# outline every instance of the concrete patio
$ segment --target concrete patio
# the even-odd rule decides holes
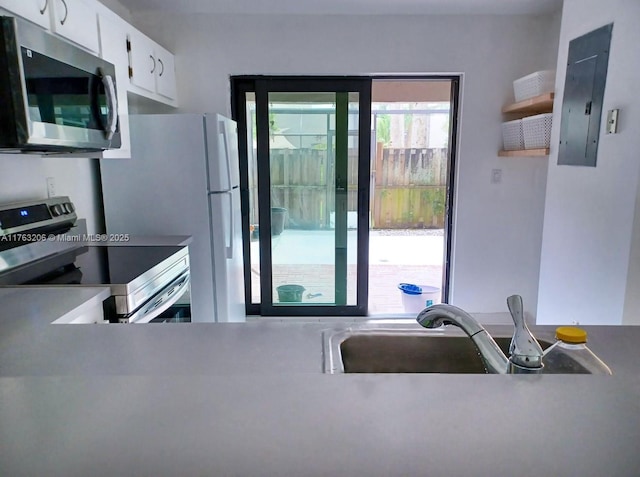
[[[382,315],[404,313],[401,294],[397,287],[402,282],[442,288],[442,268],[444,253],[444,238],[442,230],[419,229],[415,230],[371,230],[369,244],[369,315]],[[304,286],[303,303],[332,303],[334,299],[334,230],[287,230],[273,238],[273,288],[285,284],[296,284]],[[355,304],[356,284],[356,258],[357,250],[356,231],[349,230],[347,247],[348,279],[347,294],[348,304]],[[252,277],[254,302],[259,301],[259,264],[258,241],[252,243]],[[278,299],[278,294],[274,292],[274,304]]]

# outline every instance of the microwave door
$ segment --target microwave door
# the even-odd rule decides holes
[[[32,140],[45,142],[52,141],[54,145],[64,146],[67,141],[78,143],[90,143],[92,135],[98,135],[104,141],[103,121],[100,117],[106,104],[105,89],[102,79],[96,72],[92,73],[59,61],[54,58],[21,46],[27,103]]]
[[[0,16],[0,49],[4,54],[2,60],[11,71],[8,80],[12,84],[0,92],[0,104],[10,100],[14,110],[13,114],[2,116],[0,123],[0,150],[11,152],[15,150],[47,152],[94,151],[121,147],[121,140],[118,125],[115,73],[114,65],[19,19]]]

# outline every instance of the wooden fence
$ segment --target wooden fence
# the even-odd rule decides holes
[[[448,162],[448,149],[411,149],[385,148],[379,143],[371,165],[371,175],[369,183],[371,202],[371,228],[443,228],[444,216]],[[271,207],[285,207],[288,211],[288,228],[314,229],[328,228],[332,226],[331,212],[335,204],[335,171],[333,159],[328,160],[327,151],[310,149],[271,149]],[[348,211],[355,211],[357,204],[357,150],[350,150],[348,161]],[[257,175],[254,167],[250,172],[250,187],[253,193],[252,223],[257,223]]]
[[[381,143],[378,143],[374,164],[372,164],[372,228],[442,228],[444,224],[444,216],[448,170],[448,149],[413,149],[383,148]]]

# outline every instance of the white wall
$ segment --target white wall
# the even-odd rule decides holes
[[[626,292],[624,305],[622,325],[640,325],[640,188],[639,186],[636,200],[635,211],[634,225],[633,229],[626,288]]]
[[[464,73],[457,190],[456,241],[454,250],[452,302],[472,312],[506,311],[505,299],[511,293],[521,293],[528,310],[535,313],[547,162],[545,158],[506,159],[496,157],[501,145],[501,106],[512,100],[512,81],[530,72],[555,67],[559,24],[558,17],[478,16],[249,16],[181,15],[174,13],[147,12],[133,15],[137,25],[176,53],[180,109],[191,112],[211,110],[230,113],[229,75],[266,74],[326,75],[393,73]],[[492,168],[503,169],[503,184],[490,185]]]
[[[56,185],[56,196],[69,196],[76,206],[78,216],[87,219],[87,228],[90,234],[103,231],[102,220],[98,196],[97,163],[94,159],[53,157],[43,158],[39,156],[8,154],[0,154],[0,204],[23,200],[47,198],[46,177],[53,177]]]
[[[628,305],[625,323],[640,323],[640,308],[637,301],[640,279],[638,264],[640,252],[640,232],[636,232],[631,253],[631,240],[638,189],[640,137],[638,126],[640,122],[640,97],[636,91],[640,82],[640,56],[637,51],[640,40],[640,3],[636,0],[564,0],[557,69],[555,111],[561,111],[569,41],[608,23],[614,22],[604,103],[597,163],[596,167],[557,166],[560,118],[554,121],[547,185],[538,305],[538,323],[621,324],[626,292]],[[604,135],[606,110],[620,107],[620,126],[618,135]],[[634,261],[627,290],[627,279],[630,257]]]

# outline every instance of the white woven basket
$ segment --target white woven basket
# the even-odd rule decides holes
[[[513,82],[515,101],[517,102],[532,98],[546,93],[554,91],[555,83],[555,70],[544,70],[542,71],[538,71],[518,79]]]
[[[513,121],[503,122],[502,124],[503,146],[503,150],[520,150],[524,149],[524,140],[522,122],[521,118]]]
[[[548,148],[550,145],[553,113],[547,113],[528,117],[522,118],[522,125],[524,141],[524,148],[527,149]]]

